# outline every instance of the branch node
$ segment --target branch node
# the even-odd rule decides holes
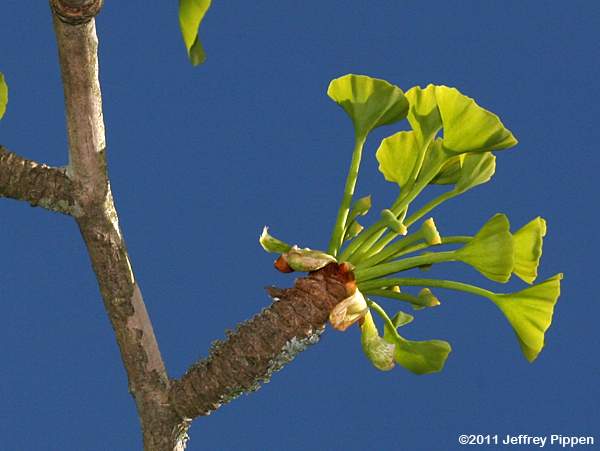
[[[88,22],[98,14],[103,5],[103,0],[86,0],[81,1],[67,0],[50,0],[50,5],[52,10],[61,21],[70,25],[80,25]]]

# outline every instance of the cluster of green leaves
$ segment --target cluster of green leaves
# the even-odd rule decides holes
[[[441,236],[432,217],[425,220],[412,232],[411,227],[440,204],[490,180],[495,171],[496,157],[492,152],[513,147],[518,142],[497,116],[454,88],[434,85],[423,88],[416,86],[404,93],[400,88],[380,79],[350,74],[331,81],[327,94],[351,117],[355,134],[355,144],[343,196],[327,253],[292,247],[270,236],[265,228],[260,242],[267,251],[281,253],[286,259],[293,250],[294,270],[316,270],[334,259],[352,265],[358,287],[357,292],[336,307],[329,320],[334,327],[344,331],[352,322],[360,322],[363,351],[376,368],[387,371],[398,364],[418,374],[441,371],[452,347],[444,340],[411,341],[400,335],[397,329],[410,323],[414,318],[401,310],[392,317],[371,298],[378,297],[409,303],[416,310],[438,306],[441,302],[430,290],[438,288],[462,291],[488,298],[500,309],[514,330],[524,356],[532,362],[544,347],[544,335],[551,322],[555,304],[560,294],[561,273],[515,293],[502,294],[464,283],[446,280],[390,277],[394,274],[443,262],[457,261],[471,266],[488,279],[505,284],[513,274],[530,285],[536,280],[546,228],[546,222],[539,216],[512,234],[507,216],[499,213],[489,219],[474,236]],[[371,207],[370,195],[352,202],[364,144],[370,132],[379,126],[395,123],[406,118],[412,130],[398,132],[382,140],[376,153],[380,171],[386,180],[399,186],[399,194],[394,204],[381,212],[380,219],[365,230],[357,218],[366,214]],[[409,208],[420,193],[431,184],[448,185],[450,189],[409,214]],[[384,330],[381,336],[371,312],[382,318]],[[414,286],[423,288],[418,294],[404,293],[404,288]],[[450,245],[441,252],[435,249]]]

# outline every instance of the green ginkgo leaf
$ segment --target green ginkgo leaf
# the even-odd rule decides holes
[[[542,253],[543,238],[546,234],[546,223],[543,218],[537,217],[517,231],[513,236],[514,246],[514,274],[526,282],[530,284],[534,282],[537,276],[537,271]]]
[[[328,96],[343,108],[350,117],[354,125],[356,136],[364,138],[373,129],[380,126],[394,123],[405,118],[408,110],[408,102],[400,88],[383,80],[362,75],[349,74],[332,80],[327,91]]]
[[[511,325],[518,339],[522,352],[529,362],[535,360],[544,346],[545,334],[551,323],[555,305],[560,295],[560,284],[563,274],[559,273],[543,282],[512,294],[495,294],[491,298],[504,314]]]
[[[5,82],[4,76],[0,71],[0,119],[2,118],[6,110],[6,106],[8,102],[8,90],[7,86]]]
[[[435,86],[430,84],[424,89],[416,86],[407,91],[405,95],[408,100],[410,106],[407,118],[412,128],[420,138],[425,148],[435,136],[442,126],[442,122],[437,103]]]
[[[388,342],[380,336],[377,328],[373,320],[371,313],[367,312],[361,327],[361,342],[364,353],[374,366],[380,370],[385,371],[389,371],[395,366],[394,357],[394,351],[395,345]]]
[[[451,347],[448,342],[441,340],[415,341],[406,340],[400,345],[396,345],[395,354],[395,359],[397,363],[416,374],[427,374],[441,371],[443,368],[448,356],[451,351]]]
[[[458,193],[463,193],[478,185],[485,183],[491,179],[495,171],[495,156],[490,152],[486,152],[482,153],[465,154],[461,166],[460,172],[454,191]]]
[[[416,175],[419,172],[423,157],[422,153],[426,150],[422,147],[418,134],[414,131],[402,131],[383,139],[376,153],[376,157],[379,163],[379,171],[382,172],[386,180],[392,182],[396,183],[403,189],[408,189],[412,184]]]
[[[191,64],[195,66],[202,64],[206,59],[205,53],[198,35],[200,25],[205,15],[211,4],[211,0],[179,0],[179,19],[180,27]]]
[[[407,340],[399,336],[394,342],[395,347],[394,358],[396,363],[416,374],[427,374],[441,371],[451,350],[451,346],[448,342],[441,340],[415,341]]]
[[[502,214],[497,214],[488,220],[471,241],[467,243],[464,247],[454,252],[457,259],[472,266],[482,274],[492,280],[503,283],[508,281],[512,273],[514,266],[514,247],[512,235],[509,233],[510,225],[507,217]]]
[[[497,116],[479,106],[473,99],[462,94],[457,89],[444,86],[435,86],[435,95],[442,120],[444,137],[443,144],[446,149],[456,153],[499,150],[508,148],[516,145],[517,141],[511,132],[505,127]]]
[[[416,341],[407,340],[398,334],[397,330],[393,330],[386,324],[384,327],[384,340],[390,344],[394,345],[394,359],[396,363],[416,374],[426,374],[440,371],[443,367],[448,355],[451,351],[451,347],[446,341],[440,340]],[[412,316],[399,311],[392,321],[396,329],[397,328],[409,323],[413,320]]]

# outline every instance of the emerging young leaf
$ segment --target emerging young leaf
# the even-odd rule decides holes
[[[372,203],[371,194],[358,199],[353,204],[348,216],[347,222],[350,223],[355,220],[359,216],[363,216],[367,214],[371,207]]]
[[[512,273],[514,265],[514,248],[512,236],[509,230],[510,225],[507,217],[502,214],[497,214],[485,223],[485,224],[470,242],[469,242],[462,248],[455,251],[456,258],[472,266],[489,279],[499,282],[504,283],[508,281]]]
[[[537,270],[542,253],[543,238],[546,234],[546,223],[543,218],[537,217],[517,231],[513,236],[514,246],[514,274],[529,284],[533,283],[537,276]]]
[[[6,106],[8,102],[8,89],[3,75],[0,71],[0,119],[2,118],[6,110]]]
[[[397,219],[395,214],[389,209],[384,209],[381,213],[381,218],[385,225],[395,232],[400,235],[407,235],[407,228]]]
[[[504,127],[498,116],[480,107],[473,99],[462,94],[457,89],[444,86],[435,86],[435,94],[443,125],[444,133],[443,144],[446,149],[457,153],[480,151],[489,151],[505,149],[516,145],[517,141],[510,131]]]
[[[394,357],[394,344],[390,344],[380,336],[371,314],[368,311],[361,326],[361,342],[364,353],[376,368],[383,371],[389,371],[395,366]]]
[[[195,66],[201,64],[206,60],[206,56],[198,35],[200,25],[205,15],[211,4],[211,0],[179,0],[179,19],[180,27],[186,47],[190,61]]]
[[[516,293],[508,294],[495,294],[492,298],[493,302],[501,309],[511,325],[517,336],[522,352],[529,362],[535,360],[544,346],[544,336],[551,323],[555,304],[560,294],[560,281],[564,275],[559,273],[543,282],[529,287]]]
[[[433,218],[429,218],[421,224],[420,232],[422,235],[425,242],[430,245],[437,245],[442,243],[440,235],[437,229]]]
[[[344,241],[347,241],[352,239],[356,237],[363,230],[363,226],[356,220],[353,220],[350,224],[346,229],[346,231],[344,235]]]
[[[405,118],[408,110],[408,103],[401,89],[383,80],[361,75],[348,74],[339,78],[332,80],[327,91],[328,96],[342,107],[350,117],[354,125],[356,136],[364,138],[374,128],[396,122]]]
[[[441,304],[438,298],[433,294],[429,288],[424,288],[418,293],[418,298],[423,301],[423,303],[430,307],[433,307],[441,305]]]
[[[260,243],[264,250],[270,253],[279,253],[281,254],[289,251],[292,247],[292,246],[272,236],[268,232],[268,228],[269,227],[265,226],[259,239],[259,243]]]

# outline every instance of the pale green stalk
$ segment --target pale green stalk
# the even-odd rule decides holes
[[[361,292],[369,292],[373,290],[387,287],[398,286],[434,287],[439,288],[465,292],[485,297],[490,299],[494,298],[496,294],[488,290],[472,285],[455,281],[432,279],[410,278],[389,278],[387,279],[373,280],[366,282],[359,283],[358,286]]]
[[[420,243],[415,245],[408,248],[402,250],[393,256],[393,258],[398,258],[405,255],[422,250],[426,249],[433,246],[440,246],[438,245],[431,245],[427,243]],[[473,238],[469,236],[451,236],[449,237],[442,238],[442,242],[441,245],[448,244],[452,244],[467,243]]]
[[[369,234],[367,238],[363,238],[360,243],[351,243],[355,246],[349,246],[344,254],[345,259],[354,263],[360,260],[360,257],[368,253],[371,248],[379,239],[385,231],[387,227],[382,221],[379,221],[368,229]],[[401,196],[390,210],[398,216],[407,209],[410,204],[421,192],[435,176],[442,166],[443,160],[440,160],[436,166],[430,168],[429,173],[420,180],[418,184],[414,185],[406,196]],[[391,241],[391,237],[387,242]]]
[[[430,307],[427,302],[415,296],[408,294],[395,292],[391,290],[383,289],[372,288],[365,291],[360,291],[365,294],[370,295],[389,298],[402,301],[407,302],[411,304],[426,307]]]
[[[398,335],[396,328],[384,309],[375,302],[371,300],[367,300],[367,305],[377,313],[383,320],[390,330],[392,332],[396,335],[396,338],[400,340],[405,340]]]
[[[400,240],[378,253],[369,256],[365,259],[356,263],[356,268],[370,267],[389,259],[402,250],[414,244],[423,238],[423,233],[419,231]]]
[[[369,258],[383,250],[387,244],[395,239],[401,235],[394,231],[389,231],[384,238],[376,241],[374,245],[367,250],[363,252],[357,252],[353,259],[354,264],[357,264],[364,260]],[[407,209],[404,209],[398,218],[401,223],[404,223],[404,219],[407,213]],[[405,238],[401,241],[403,241],[407,238]]]
[[[444,252],[428,253],[426,254],[407,258],[403,260],[380,264],[369,268],[357,269],[354,271],[357,281],[363,281],[373,279],[394,273],[421,266],[443,262],[454,261],[455,259],[455,251],[446,251]]]
[[[328,249],[330,255],[336,256],[342,244],[346,223],[352,200],[360,165],[362,152],[366,138],[366,136],[356,136],[355,143],[351,163],[347,177],[342,200],[332,234]]]
[[[453,191],[448,191],[433,199],[427,203],[417,211],[411,215],[406,219],[404,223],[407,228],[414,223],[445,201],[454,197],[458,194]]]

